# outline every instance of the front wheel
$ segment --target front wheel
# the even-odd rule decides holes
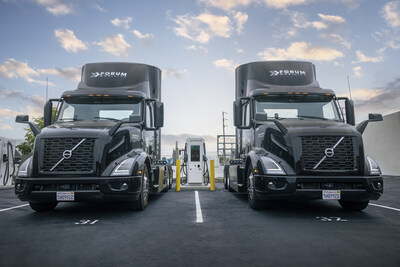
[[[352,201],[347,201],[339,200],[339,204],[343,207],[342,208],[349,210],[359,211],[363,210],[368,206],[369,202],[369,201],[358,202]]]
[[[147,207],[149,195],[150,184],[149,173],[147,167],[147,165],[144,165],[142,172],[142,176],[140,194],[138,200],[130,202],[128,207],[132,210],[139,210],[139,211],[143,210]]]
[[[248,200],[249,204],[252,209],[258,210],[265,209],[266,207],[266,202],[262,200],[259,199],[256,194],[255,187],[255,181],[254,175],[253,168],[250,166],[247,173],[247,184]]]
[[[29,202],[30,207],[35,211],[37,212],[41,212],[52,211],[57,206],[58,202],[42,203]]]

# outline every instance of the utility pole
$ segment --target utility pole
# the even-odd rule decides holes
[[[349,92],[350,100],[352,100],[351,89],[350,84],[349,77],[347,74],[347,79]]]
[[[225,126],[226,128],[225,121],[226,119],[224,117],[225,114],[227,114],[226,112],[222,112],[223,129],[223,164],[225,167],[226,161],[226,154],[225,139]]]
[[[46,77],[46,103],[48,99],[48,77]]]

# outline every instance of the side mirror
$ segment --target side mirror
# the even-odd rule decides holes
[[[234,122],[234,126],[236,126],[237,127],[242,125],[242,111],[241,100],[239,99],[237,100],[235,100],[233,104],[233,108]]]
[[[161,127],[163,127],[164,121],[164,104],[162,102],[158,102],[158,100],[155,104],[155,118],[154,125],[156,128]]]
[[[349,124],[354,126],[355,124],[355,119],[354,104],[352,100],[346,99],[345,102],[346,118],[346,122]]]
[[[362,122],[356,127],[357,131],[358,131],[362,134],[366,128],[369,122],[383,121],[383,118],[381,114],[369,114],[369,119]]]
[[[53,108],[52,101],[50,100],[45,104],[44,109],[44,127],[51,125],[52,121],[52,106]]]
[[[132,123],[138,123],[142,122],[142,117],[139,115],[130,115],[129,118],[129,122]]]
[[[255,120],[260,121],[267,121],[268,119],[268,114],[264,113],[256,113],[255,116]]]
[[[41,131],[39,127],[35,124],[31,122],[29,122],[29,115],[17,115],[16,118],[15,122],[18,123],[24,123],[29,125],[31,130],[35,137],[36,136],[37,136]]]
[[[17,115],[16,118],[15,122],[18,123],[27,123],[29,120],[29,115]]]
[[[369,114],[369,121],[372,122],[379,121],[383,121],[383,118],[381,114]]]

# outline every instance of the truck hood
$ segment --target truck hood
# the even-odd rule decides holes
[[[41,137],[56,137],[60,136],[79,137],[96,137],[100,135],[108,135],[108,130],[117,122],[109,121],[94,121],[96,122],[88,121],[76,121],[74,122],[70,122],[56,123],[49,126],[43,129],[40,134]]]
[[[279,121],[287,128],[289,134],[298,136],[303,135],[361,135],[354,126],[341,122],[334,121],[330,120],[308,119],[284,119]]]

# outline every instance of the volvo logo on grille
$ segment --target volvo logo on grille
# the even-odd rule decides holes
[[[52,171],[62,162],[67,159],[71,158],[72,154],[72,150],[73,151],[86,140],[85,138],[83,139],[76,145],[70,150],[65,150],[63,153],[62,158],[49,170]]]
[[[313,170],[317,169],[323,161],[327,158],[331,158],[334,154],[334,149],[342,142],[345,137],[344,136],[340,138],[333,147],[330,148],[326,148],[324,152],[325,155],[322,158],[313,168]]]
[[[327,148],[326,150],[325,148],[325,153],[326,157],[330,157],[329,158],[333,156],[334,154],[334,150],[331,148]]]
[[[68,159],[71,158],[72,154],[72,150],[65,150],[63,153],[63,157],[64,159]]]

